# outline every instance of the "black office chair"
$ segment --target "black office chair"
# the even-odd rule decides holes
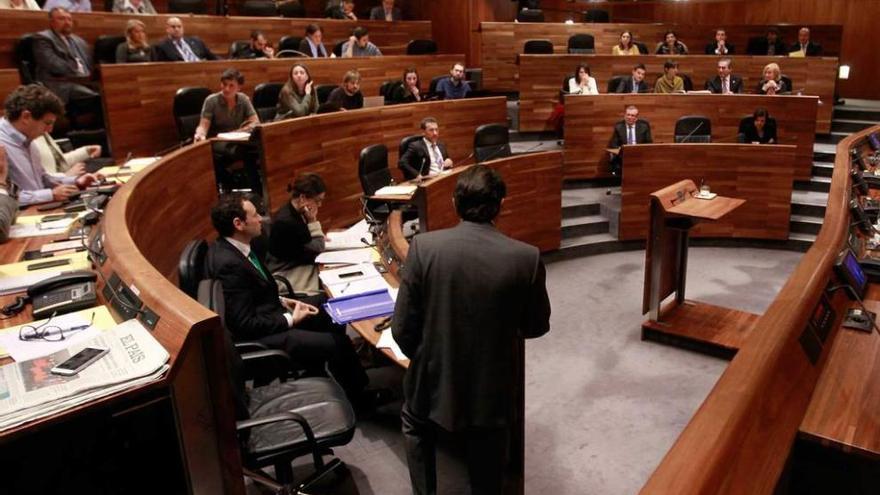
[[[298,53],[303,37],[293,36],[284,36],[279,40],[277,57],[281,58],[302,57],[302,54]]]
[[[386,81],[380,86],[379,91],[379,96],[384,97],[384,104],[387,105],[394,103],[389,99],[397,87],[403,85],[403,80],[394,80],[392,81]]]
[[[192,138],[198,125],[204,100],[212,93],[208,88],[200,87],[185,87],[177,90],[175,95],[173,105],[173,114],[178,133],[179,140],[182,142]]]
[[[601,9],[589,9],[584,12],[584,22],[597,23],[610,23],[610,16],[608,11]]]
[[[302,18],[306,17],[306,11],[304,6],[298,0],[290,0],[278,4],[277,7],[278,12],[282,17],[289,18]]]
[[[792,79],[789,77],[783,74],[784,75],[780,75],[780,80],[784,82],[787,89],[787,90],[782,93],[788,93],[792,93],[796,92],[796,90],[793,85]]]
[[[674,132],[674,142],[679,143],[707,143],[711,142],[711,122],[709,118],[704,116],[683,116],[676,121]]]
[[[765,36],[757,36],[755,37],[750,37],[747,43],[746,54],[751,55],[760,55],[767,56],[768,45],[767,40]]]
[[[118,45],[126,41],[125,36],[101,35],[96,39],[94,46],[94,58],[96,63],[115,64],[116,60],[115,56]]]
[[[168,13],[182,13],[203,14],[207,14],[207,6],[205,0],[169,0],[168,7]]]
[[[546,39],[536,39],[534,40],[527,40],[523,46],[523,54],[553,54],[553,45],[551,41]]]
[[[388,163],[388,152],[386,146],[382,144],[375,144],[362,149],[358,160],[358,173],[364,196],[364,212],[368,222],[372,224],[380,224],[384,222],[390,213],[390,207],[386,202],[366,199],[381,188],[389,185],[393,182]]]
[[[474,138],[474,156],[477,163],[505,157],[511,156],[511,150],[509,142],[509,131],[507,125],[495,123],[480,125],[475,131]]]
[[[632,76],[626,75],[617,75],[612,77],[607,81],[606,92],[609,93],[616,93],[617,88],[621,83],[623,81],[627,78]]]
[[[580,33],[570,36],[568,40],[568,53],[573,54],[591,54],[595,53],[594,37],[589,34]]]
[[[276,114],[276,107],[279,97],[280,92],[284,83],[262,83],[255,86],[252,103],[258,115],[261,122],[271,122],[274,118]]]
[[[398,149],[398,158],[402,157],[411,143],[415,142],[423,138],[423,134],[417,134],[413,135],[407,136],[400,141]],[[411,173],[410,171],[404,168],[400,167],[399,168],[403,175],[406,180],[411,180],[416,178],[416,174]]]
[[[449,74],[446,74],[433,77],[429,85],[428,98],[436,98],[443,99],[445,95],[437,93],[437,88],[439,81],[445,78],[449,78],[450,76]]]
[[[645,55],[649,54],[649,50],[646,44],[642,42],[637,41],[633,41],[633,43],[637,48],[640,54],[644,54]]]
[[[348,39],[337,42],[334,46],[334,47],[332,51],[337,57],[341,57],[342,55],[343,45],[349,40],[346,40]]]
[[[429,39],[415,39],[408,42],[406,49],[406,55],[421,55],[436,54],[438,50],[436,42]]]
[[[208,245],[206,241],[202,239],[197,239],[186,244],[181,254],[178,265],[178,287],[189,296],[193,298],[197,297],[200,282],[205,278],[205,262],[208,249]]]
[[[36,82],[35,70],[36,66],[35,58],[33,52],[33,43],[36,35],[33,33],[28,33],[19,38],[15,44],[14,51],[14,60],[19,71],[20,77],[22,84],[32,84]]]
[[[241,16],[267,17],[273,17],[278,15],[275,2],[271,0],[246,0],[241,7]]]
[[[540,23],[546,21],[542,10],[538,9],[525,9],[518,12],[516,18],[517,22],[525,22]]]
[[[318,98],[319,105],[326,103],[327,100],[331,92],[339,86],[332,84],[322,84],[315,86],[315,90]]]
[[[238,58],[238,54],[244,49],[250,45],[250,40],[238,40],[231,42],[228,51],[228,59],[234,59]]]
[[[678,75],[683,79],[683,86],[685,91],[693,91],[693,84],[692,80],[690,76],[686,74],[679,73]]]
[[[328,462],[323,461],[323,455],[332,455],[332,448],[348,444],[353,437],[356,422],[354,412],[341,387],[329,378],[305,378],[286,382],[283,375],[279,377],[281,381],[247,390],[245,386],[246,369],[251,363],[268,359],[277,359],[285,353],[278,351],[264,351],[242,354],[235,348],[230,330],[224,329],[223,341],[227,365],[227,376],[212,376],[213,383],[229,383],[232,387],[236,417],[236,428],[240,442],[243,467],[265,476],[263,468],[273,465],[277,484],[291,485],[294,481],[291,463],[297,458],[311,454],[315,471],[296,485],[285,487],[283,493],[305,493],[313,483],[345,465],[338,459],[334,458]],[[198,287],[198,299],[202,304],[221,315],[225,313],[222,286],[218,280],[206,279]]]

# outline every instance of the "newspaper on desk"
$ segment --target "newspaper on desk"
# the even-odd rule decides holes
[[[159,379],[168,369],[169,354],[150,334],[139,321],[132,319],[102,333],[95,338],[80,342],[66,349],[44,357],[0,367],[0,431],[51,415],[120,391]],[[110,352],[75,376],[63,376],[52,374],[50,370],[84,348],[89,346],[109,348]]]

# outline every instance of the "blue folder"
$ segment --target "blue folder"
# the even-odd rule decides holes
[[[324,308],[336,324],[345,324],[360,320],[386,316],[393,314],[395,303],[387,289],[383,289],[354,295],[337,297],[329,300],[324,304]]]

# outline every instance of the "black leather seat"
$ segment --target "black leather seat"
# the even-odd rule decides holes
[[[296,0],[291,0],[277,4],[277,10],[281,16],[287,18],[302,18],[306,17],[306,11],[302,3]]]
[[[642,42],[637,41],[633,41],[633,43],[637,48],[640,54],[649,54],[649,50],[646,44]]]
[[[601,23],[610,23],[610,16],[608,11],[601,9],[589,9],[584,12],[584,22]]]
[[[207,6],[205,0],[169,0],[168,7],[168,13],[182,13],[203,14],[207,14]]]
[[[567,47],[568,45],[568,53],[573,54],[591,54],[595,53],[594,37],[589,34],[579,33],[569,37]]]
[[[688,74],[678,74],[683,80],[683,86],[685,91],[693,91],[693,83],[691,78]]]
[[[283,86],[283,83],[262,83],[255,86],[252,102],[261,122],[271,122],[274,118],[276,114],[276,107],[280,92]]]
[[[534,40],[528,40],[524,43],[523,50],[523,54],[553,54],[553,45],[551,41],[546,39],[536,39]]]
[[[406,49],[406,55],[421,55],[436,54],[438,50],[436,42],[429,39],[415,39],[408,42]]]
[[[342,40],[336,43],[332,51],[337,57],[342,57],[342,53],[343,45],[349,40],[345,39],[347,40]]]
[[[180,289],[192,298],[196,298],[198,292],[199,284],[205,277],[205,264],[208,248],[207,242],[201,239],[191,241],[186,245],[181,253],[178,265],[178,285]]]
[[[517,13],[516,20],[519,22],[535,22],[539,23],[545,21],[544,15],[542,10],[538,9],[523,9]]]
[[[606,89],[606,93],[615,93],[618,87],[622,81],[631,76],[625,75],[619,75],[611,77],[608,81]]]
[[[278,45],[278,50],[276,53],[276,57],[281,58],[304,57],[305,55],[299,52],[299,47],[303,38],[296,36],[284,36],[280,38]]]
[[[198,125],[202,108],[204,101],[212,92],[207,88],[201,87],[185,87],[178,89],[175,95],[173,106],[173,113],[178,132],[178,137],[181,142],[186,140],[192,138]]]
[[[477,163],[510,156],[512,154],[509,142],[509,131],[507,125],[495,123],[480,125],[475,131],[474,138],[474,156]]]
[[[793,87],[793,82],[790,77],[787,76],[783,74],[784,75],[780,75],[780,79],[785,83],[785,87],[788,89],[782,93],[796,93],[797,89]]]
[[[400,142],[398,150],[398,157],[402,156],[411,143],[423,138],[423,134],[415,134],[403,138]],[[417,177],[416,175],[403,168],[399,168],[406,180],[411,180]]]
[[[298,457],[312,455],[315,472],[284,493],[304,493],[315,480],[344,465],[336,457],[329,462],[323,460],[324,455],[332,454],[332,447],[345,445],[352,440],[355,428],[355,414],[341,387],[330,378],[304,378],[293,381],[284,381],[284,375],[278,375],[281,381],[247,390],[245,386],[246,366],[252,362],[285,354],[279,350],[263,351],[241,355],[233,345],[231,333],[224,328],[224,349],[228,363],[227,376],[214,377],[214,383],[231,383],[243,464],[249,470],[260,470],[267,466],[274,466],[277,482],[286,486],[294,482],[291,462]],[[206,279],[199,285],[198,298],[201,303],[219,314],[224,314],[222,285],[217,280]]]
[[[278,15],[274,0],[246,0],[241,7],[241,16],[267,17],[273,17]]]
[[[379,90],[379,96],[384,96],[384,104],[387,105],[394,103],[389,99],[397,87],[403,85],[403,81],[401,80],[384,81]]]
[[[674,142],[679,143],[687,142],[688,143],[707,143],[711,142],[711,122],[709,118],[704,116],[683,116],[676,121],[674,133]]]
[[[228,58],[233,59],[237,58],[237,54],[246,47],[250,45],[250,40],[237,40],[232,42],[231,43],[228,52]]]
[[[96,40],[94,46],[94,56],[96,63],[112,64],[116,64],[116,57],[115,56],[118,45],[126,41],[125,36],[101,35]]]
[[[390,185],[393,181],[388,164],[388,150],[384,144],[375,144],[362,149],[359,157],[358,168],[358,173],[364,196],[364,211],[369,223],[383,223],[390,213],[390,206],[385,202],[367,199],[382,187]]]
[[[35,70],[36,66],[33,50],[33,45],[35,34],[31,33],[22,36],[16,43],[14,49],[14,57],[16,65],[18,68],[22,84],[32,84],[36,82]]]
[[[318,98],[319,105],[326,102],[331,92],[339,86],[332,84],[323,84],[315,86],[315,90]]]
[[[437,93],[437,88],[439,81],[445,78],[449,78],[451,76],[448,74],[440,75],[432,78],[430,83],[427,98],[438,98],[443,99],[445,95]]]

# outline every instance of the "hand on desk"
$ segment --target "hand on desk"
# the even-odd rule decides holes
[[[86,147],[89,155],[92,158],[96,158],[100,156],[102,150],[100,145],[90,145]]]
[[[52,188],[53,201],[61,201],[65,200],[71,196],[79,191],[78,187],[74,185],[65,184],[61,184]]]
[[[318,309],[316,307],[306,303],[289,298],[281,297],[281,301],[284,307],[288,309],[291,312],[294,326],[298,324],[307,318],[318,313]]]
[[[443,163],[443,170],[450,169],[453,167],[453,162],[450,158],[446,158]]]
[[[81,189],[83,189],[94,183],[97,183],[102,181],[104,177],[101,173],[86,173],[77,177],[76,181],[76,185]]]

